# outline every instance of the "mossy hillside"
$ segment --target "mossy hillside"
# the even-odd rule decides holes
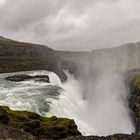
[[[71,136],[79,135],[80,133],[77,129],[77,127],[74,121],[74,120],[69,119],[65,118],[60,118],[54,117],[48,118],[42,117],[39,115],[35,113],[26,111],[13,111],[8,108],[9,107],[3,106],[2,105],[2,109],[4,109],[7,113],[7,115],[9,119],[8,125],[18,128],[22,129],[27,132],[31,133],[33,136],[41,138],[51,138],[56,139],[63,138]]]

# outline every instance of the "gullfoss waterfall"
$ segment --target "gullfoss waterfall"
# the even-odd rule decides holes
[[[0,81],[0,104],[8,106],[14,110],[26,110],[30,111],[35,112],[43,116],[50,117],[50,116],[67,117],[75,120],[76,124],[78,125],[78,129],[82,132],[83,135],[108,135],[116,133],[130,133],[134,131],[134,128],[132,124],[127,103],[127,90],[125,87],[122,76],[117,75],[113,74],[109,75],[105,74],[100,75],[101,77],[96,78],[96,82],[90,81],[91,82],[90,86],[88,80],[87,83],[83,84],[82,80],[77,80],[74,76],[67,73],[68,79],[65,83],[62,84],[59,78],[55,73],[46,71],[29,71],[27,72],[9,73],[0,75],[1,80]],[[21,82],[17,82],[6,81],[4,78],[8,76],[14,75],[16,74],[41,75],[48,75],[50,79],[50,83],[35,82],[34,80],[25,81]]]

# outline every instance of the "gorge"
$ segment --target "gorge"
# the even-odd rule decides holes
[[[15,41],[1,37],[0,40],[0,73],[1,71],[0,80],[0,95],[0,104],[4,106],[8,106],[13,110],[25,110],[34,112],[44,117],[49,117],[56,116],[62,118],[74,119],[79,131],[75,131],[71,134],[67,129],[67,135],[61,135],[55,139],[66,138],[71,136],[75,136],[67,139],[85,139],[118,140],[130,138],[139,139],[140,125],[139,109],[140,81],[139,75],[140,63],[140,43],[132,43],[124,45],[120,47],[104,49],[94,50],[91,52],[66,52],[53,50],[45,46]],[[35,82],[34,79],[23,81],[17,83],[5,80],[6,77],[15,75],[20,74],[28,75],[32,77],[36,75],[48,75],[49,77],[50,83]],[[90,135],[107,136],[105,137],[83,137]],[[71,130],[76,129],[76,127],[72,127]],[[76,136],[81,134],[79,133],[81,132],[83,136]],[[112,136],[108,135],[119,134]],[[132,135],[131,133],[136,133]]]

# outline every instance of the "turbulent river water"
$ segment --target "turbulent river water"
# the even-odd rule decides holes
[[[128,106],[123,102],[127,95],[121,94],[117,95],[117,92],[114,92],[114,94],[107,94],[113,92],[109,89],[111,84],[117,85],[116,88],[123,88],[123,86],[118,86],[118,83],[115,83],[117,77],[120,81],[120,77],[115,76],[113,80],[110,76],[105,77],[103,76],[101,82],[100,80],[95,84],[102,85],[100,89],[97,85],[96,87],[94,96],[91,95],[90,98],[83,98],[83,85],[80,81],[75,79],[72,75],[68,74],[68,80],[62,84],[59,78],[55,73],[46,71],[25,71],[27,72],[10,73],[0,74],[0,104],[8,106],[14,110],[26,110],[30,111],[35,112],[43,116],[50,117],[50,116],[67,117],[75,120],[76,124],[78,125],[78,129],[81,131],[83,135],[107,135],[117,133],[130,133],[134,131],[134,128],[132,124],[131,120],[129,116],[129,111],[126,106]],[[21,82],[16,82],[6,81],[4,78],[8,76],[14,75],[16,74],[40,75],[49,75],[50,83],[35,82],[33,80]],[[105,86],[103,82],[107,84]]]

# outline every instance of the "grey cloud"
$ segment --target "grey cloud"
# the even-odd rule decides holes
[[[2,25],[5,26],[7,28],[14,30],[16,30],[23,27],[31,24],[38,21],[43,19],[44,17],[48,16],[51,12],[50,8],[51,9],[53,9],[53,3],[47,2],[49,1],[42,0],[38,1],[30,0],[27,2],[26,2],[23,0],[17,1],[19,0],[8,0],[7,3],[3,9],[2,14],[3,12],[3,16],[4,15],[2,19],[4,24]]]
[[[97,48],[111,47],[119,45],[127,42],[138,41],[140,40],[140,33],[139,29],[140,17],[140,1],[138,0],[75,0],[30,0],[26,1],[24,0],[7,0],[4,4],[0,6],[0,25],[1,35],[3,35],[15,39],[37,43],[41,43],[49,46],[55,49],[68,50],[89,50]]]

